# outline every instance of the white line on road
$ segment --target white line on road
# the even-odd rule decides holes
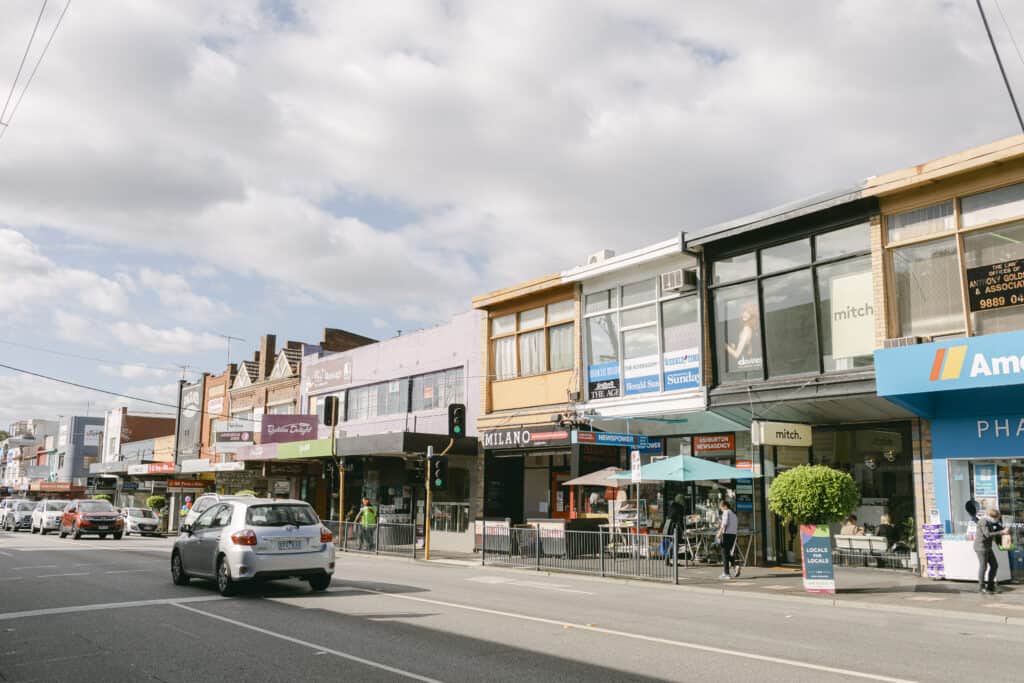
[[[806,669],[889,683],[911,683],[906,679],[902,679],[846,669],[815,664],[808,662],[721,648],[712,646],[645,635],[533,616],[420,597],[381,592],[370,589],[358,589],[373,594],[402,600],[406,600],[448,607],[562,627],[567,627],[622,638],[626,638],[694,650]]]
[[[171,603],[178,607],[198,614],[272,637],[303,646],[315,650],[317,654],[327,653],[341,658],[395,674],[411,679],[431,683],[442,683],[437,680],[401,669],[305,641],[278,633],[239,621],[186,606],[179,603]]]
[[[6,557],[12,557],[12,555],[11,554],[6,552],[0,551],[0,555],[2,555]]]
[[[55,568],[59,565],[53,564],[48,565],[37,565],[31,566],[13,567],[12,570],[21,570],[34,569],[51,568]]]
[[[75,572],[71,573],[60,573],[52,574],[38,575],[34,578],[51,578],[58,577],[79,576],[88,575],[90,572]]]
[[[150,569],[131,569],[129,570],[110,570],[103,572],[106,574],[120,574],[127,573],[150,572],[154,570]]]
[[[41,616],[58,615],[102,610],[154,606],[184,603],[214,601],[226,599],[218,595],[210,595],[187,598],[172,598],[121,602],[117,603],[103,603],[30,610],[15,612],[0,613],[0,621]]]

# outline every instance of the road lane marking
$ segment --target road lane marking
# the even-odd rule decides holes
[[[262,634],[296,644],[314,650],[314,654],[330,654],[340,658],[359,663],[366,666],[402,676],[414,680],[422,681],[426,683],[441,683],[439,680],[420,675],[415,673],[363,658],[275,632],[229,618],[207,612],[178,603],[172,603],[176,607]]]
[[[110,570],[103,572],[106,574],[118,574],[129,573],[146,572],[150,572],[154,569],[130,569],[128,570]]]
[[[669,646],[718,654],[722,655],[847,676],[890,683],[913,683],[909,680],[795,660],[705,645],[691,642],[669,639],[598,627],[590,624],[580,624],[553,619],[539,617],[420,597],[390,593],[369,589],[357,588],[368,593],[392,598],[442,606],[556,626],[566,629],[575,629]]]
[[[74,572],[70,573],[61,573],[40,575],[36,575],[35,578],[53,578],[58,577],[79,576],[88,575],[90,572]]]
[[[0,555],[2,555],[6,557],[14,557],[11,554],[6,552],[0,551]]]
[[[28,566],[16,567],[10,568],[13,570],[42,569],[45,568],[55,568],[59,565],[53,564],[48,565],[40,565]]]
[[[117,609],[165,605],[184,603],[214,601],[227,599],[217,595],[173,598],[131,601],[112,603],[103,603],[40,609],[14,612],[0,613],[0,621],[34,617]]]

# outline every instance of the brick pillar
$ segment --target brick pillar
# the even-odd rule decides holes
[[[887,302],[896,297],[886,297],[886,293],[891,283],[887,282],[886,274],[882,220],[879,214],[870,219],[870,233],[873,287],[873,299],[875,334],[875,348],[882,348],[886,339],[898,336],[896,328],[890,329],[890,318]]]
[[[923,419],[917,419],[912,422],[911,438],[912,442],[912,461],[915,507],[915,518],[919,566],[923,568],[925,564],[923,549],[922,524],[928,523],[928,510],[937,508],[935,496],[932,441],[931,436],[930,423]]]

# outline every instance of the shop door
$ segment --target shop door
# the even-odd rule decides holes
[[[532,518],[547,518],[551,517],[550,500],[551,479],[548,467],[526,469],[524,473],[524,513],[526,521]]]
[[[552,509],[551,518],[568,519],[570,516],[569,488],[561,485],[570,479],[571,475],[567,472],[554,472],[551,477],[551,493]]]
[[[798,526],[786,523],[770,511],[766,504],[767,529],[766,547],[768,562],[787,565],[801,564],[801,558]],[[810,464],[810,449],[784,446],[766,446],[764,458],[765,462],[764,490],[766,501],[768,489],[776,476],[795,467]]]

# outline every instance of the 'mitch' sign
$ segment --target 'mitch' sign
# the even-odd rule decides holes
[[[752,443],[756,445],[811,447],[812,443],[812,429],[810,425],[795,423],[762,421],[754,420],[751,425]]]

